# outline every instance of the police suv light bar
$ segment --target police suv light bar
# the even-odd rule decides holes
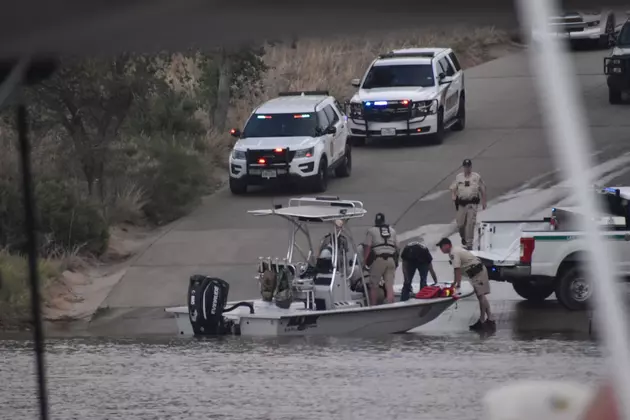
[[[281,92],[277,95],[280,97],[295,96],[330,96],[329,91],[325,90],[315,90],[313,91],[291,91]]]
[[[387,53],[381,54],[377,57],[380,59],[393,58],[433,58],[436,54],[433,52],[406,52],[396,53],[392,51]]]

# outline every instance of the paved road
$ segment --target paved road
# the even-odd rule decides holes
[[[441,146],[408,145],[379,145],[354,149],[354,166],[351,178],[331,181],[328,193],[363,201],[369,213],[365,219],[354,223],[353,231],[362,234],[377,212],[384,212],[399,232],[429,233],[430,240],[449,232],[454,210],[449,197],[444,191],[460,167],[463,158],[472,158],[473,167],[485,177],[490,198],[498,202],[501,197],[529,182],[528,188],[545,187],[557,181],[553,171],[556,166],[550,154],[533,86],[526,53],[521,53],[493,61],[467,71],[468,125],[465,131],[450,134]],[[246,215],[248,209],[265,208],[300,192],[283,194],[276,191],[262,191],[243,197],[235,197],[225,190],[211,197],[194,213],[178,223],[139,258],[103,304],[111,309],[93,322],[93,328],[103,334],[171,332],[174,324],[161,312],[163,307],[184,304],[189,275],[196,273],[210,274],[224,278],[231,283],[230,299],[249,298],[257,296],[257,286],[253,276],[258,255],[283,256],[286,244],[285,225],[278,221]],[[589,113],[589,121],[600,163],[617,158],[628,149],[626,144],[630,137],[630,108],[626,106],[609,106],[602,68],[603,51],[583,51],[572,53]],[[506,284],[494,284],[493,305],[507,323],[528,308],[512,304],[519,299]],[[510,208],[503,203],[488,210],[492,217],[513,218],[515,214],[504,214]],[[457,317],[473,317],[474,303],[462,302]],[[523,202],[531,206],[535,199],[526,198],[512,206],[510,211],[538,210],[524,207]],[[619,160],[603,168],[606,174],[628,165]],[[612,172],[609,181],[619,181],[621,172]],[[440,268],[440,275],[449,276],[447,266]],[[413,237],[414,233],[404,234],[406,240]]]

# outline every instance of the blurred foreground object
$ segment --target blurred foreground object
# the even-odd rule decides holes
[[[483,420],[575,420],[582,419],[583,413],[588,409],[595,392],[589,387],[578,383],[547,381],[521,381],[489,391],[483,400],[484,412]],[[609,420],[602,417],[597,418],[601,420]],[[588,416],[585,420],[591,420]]]

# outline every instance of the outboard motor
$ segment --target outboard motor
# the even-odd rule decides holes
[[[225,333],[223,313],[226,305],[229,291],[229,284],[224,280],[201,275],[193,275],[190,279],[188,294],[188,308],[190,321],[195,335],[222,335]]]
[[[195,336],[204,335],[211,336],[231,334],[240,335],[240,324],[223,317],[224,313],[229,312],[239,307],[248,307],[250,314],[254,314],[254,307],[252,303],[246,301],[238,302],[231,306],[226,308],[226,304],[228,300],[229,287],[229,283],[221,279],[200,275],[192,275],[190,279],[188,293],[188,310],[190,320]]]

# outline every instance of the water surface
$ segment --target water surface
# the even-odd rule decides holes
[[[502,334],[485,338],[473,333],[441,335],[407,334],[380,339],[306,338],[278,339],[254,339],[235,337],[210,340],[185,339],[167,340],[58,339],[49,341],[47,358],[52,419],[116,419],[135,420],[170,419],[362,419],[366,420],[399,419],[479,419],[481,415],[480,399],[488,389],[516,379],[563,379],[593,382],[601,376],[602,359],[596,344],[592,341],[549,335],[544,338],[515,338]],[[37,419],[37,411],[32,344],[26,341],[0,340],[0,375],[3,385],[0,389],[0,419]]]

